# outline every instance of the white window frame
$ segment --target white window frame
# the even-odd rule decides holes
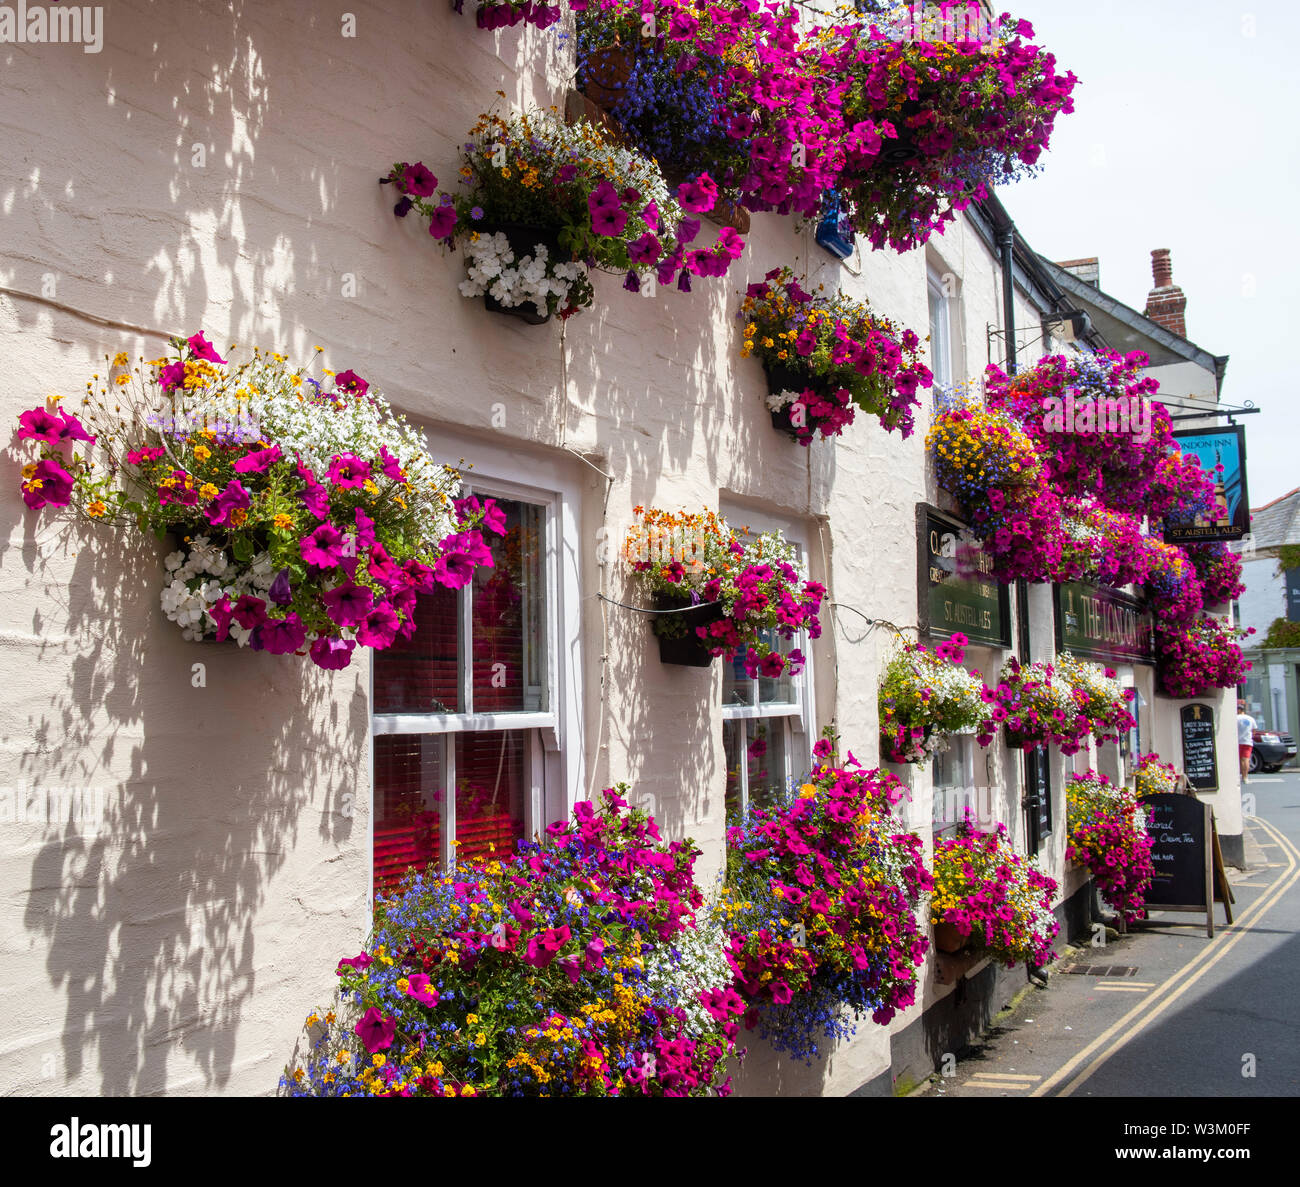
[[[425,432],[426,444],[435,459],[474,458],[474,469],[465,473],[462,493],[527,502],[544,508],[545,542],[543,560],[546,614],[545,637],[548,690],[545,710],[480,713],[374,713],[374,661],[370,667],[371,749],[369,760],[372,794],[375,786],[373,738],[388,735],[434,735],[442,740],[441,764],[443,797],[439,862],[447,870],[455,864],[455,735],[462,733],[524,732],[530,793],[525,800],[525,836],[539,835],[551,820],[567,818],[585,780],[584,741],[581,701],[581,619],[580,486],[568,459],[536,457],[473,438],[460,439],[435,429]],[[472,639],[471,597],[460,596],[460,639]],[[374,901],[374,852],[377,797],[372,796],[370,819],[370,901]],[[471,704],[472,664],[464,664],[461,673],[461,704]]]
[[[957,382],[956,360],[953,348],[952,313],[953,299],[944,294],[942,278],[938,270],[931,263],[927,268],[927,315],[930,322],[930,340],[929,360],[934,376],[936,388],[941,384],[952,386]],[[939,344],[934,341],[936,330],[936,321],[942,348],[942,361],[946,365],[947,375],[941,374],[937,364],[940,360]],[[934,317],[936,304],[938,316]]]
[[[812,739],[816,729],[815,704],[811,649],[806,632],[801,630],[791,642],[805,657],[804,669],[792,681],[794,699],[789,702],[758,703],[759,679],[747,680],[749,699],[745,704],[722,704],[724,731],[728,722],[742,723],[759,719],[780,725],[784,732],[785,780],[787,787],[793,778],[807,773],[811,767]],[[728,504],[723,500],[720,511],[730,527],[744,526],[756,533],[779,530],[787,541],[800,549],[799,569],[802,578],[807,580],[810,532],[801,521]],[[742,816],[749,811],[747,742],[742,741],[738,775]],[[724,766],[726,761],[725,740],[723,746]],[[726,685],[726,674],[723,670],[723,689]]]

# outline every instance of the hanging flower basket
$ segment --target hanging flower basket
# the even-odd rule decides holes
[[[955,924],[947,922],[940,922],[934,925],[935,948],[940,952],[951,955],[959,953],[968,946],[969,937],[963,936]]]
[[[487,235],[504,234],[517,261],[527,257],[536,259],[538,246],[545,247],[549,260],[567,261],[571,258],[560,246],[557,234],[553,229],[538,225],[518,224],[503,224],[495,226],[482,228],[481,233]],[[488,292],[484,294],[484,307],[490,312],[514,316],[529,325],[541,325],[549,321],[551,317],[549,310],[543,314],[531,302],[507,307]]]
[[[639,585],[651,595],[658,612],[651,626],[660,640],[662,662],[707,667],[715,653],[728,659],[742,658],[749,679],[797,675],[806,661],[799,648],[782,649],[781,639],[793,642],[804,628],[815,639],[820,632],[818,614],[826,588],[799,574],[796,551],[777,531],[754,535],[746,529],[735,530],[712,511],[672,513],[638,506],[624,542],[623,559]],[[711,627],[706,642],[695,633],[699,627]]]
[[[160,607],[188,641],[233,639],[242,647],[275,655],[309,655],[314,664],[329,671],[347,667],[357,646],[380,650],[413,633],[419,594],[468,585],[477,567],[494,563],[480,529],[504,534],[504,515],[491,500],[460,499],[460,474],[433,461],[421,436],[351,369],[319,380],[260,350],[245,364],[227,363],[201,333],[172,342],[176,355],[131,367],[125,352],[114,357],[82,403],[85,426],[74,413],[35,408],[21,414],[18,437],[40,445],[40,460],[24,469],[23,499],[31,509],[72,507],[89,524],[121,525],[177,542],[165,557]]]
[[[668,594],[656,593],[655,598],[655,609],[661,613],[652,620],[652,629],[658,639],[661,663],[672,665],[705,668],[709,667],[715,658],[704,641],[696,633],[697,628],[706,627],[726,616],[722,602],[692,604],[689,598],[675,598]]]
[[[581,90],[594,102],[605,107],[613,106],[623,98],[632,73],[635,56],[634,47],[615,44],[594,49],[587,57],[585,63],[585,76]]]

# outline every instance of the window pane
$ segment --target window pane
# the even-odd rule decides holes
[[[457,660],[459,632],[459,594],[440,585],[434,593],[419,595],[415,611],[416,630],[411,640],[397,638],[391,648],[376,652],[374,663],[374,712],[453,713],[461,712]]]
[[[724,754],[726,765],[726,787],[724,805],[728,820],[740,816],[742,809],[741,759],[740,748],[743,735],[743,727],[740,721],[728,720],[723,723]]]
[[[477,713],[516,711],[541,711],[546,709],[545,596],[543,565],[545,546],[545,508],[510,500],[496,500],[506,516],[507,534],[484,533],[495,561],[494,567],[476,569],[472,587],[473,710]]]
[[[788,668],[780,678],[759,677],[758,682],[758,699],[760,704],[795,704],[795,678],[790,675]],[[787,655],[794,649],[797,641],[783,638],[775,631],[767,631],[762,634],[769,645],[782,655]]]
[[[929,316],[931,367],[937,383],[951,383],[951,372],[949,356],[949,327],[947,305],[942,293],[932,286],[929,290]]]
[[[456,778],[456,858],[461,862],[490,854],[494,845],[496,855],[507,856],[515,851],[515,843],[524,837],[526,805],[530,788],[527,737],[523,732],[475,732],[455,734]]]
[[[749,801],[751,807],[768,807],[786,787],[785,726],[781,718],[770,721],[752,719],[746,722],[746,741]]]
[[[723,660],[723,682],[722,705],[754,705],[754,682],[749,679],[744,668],[744,653],[742,652],[730,661]]]
[[[381,735],[374,737],[375,814],[373,859],[376,896],[394,888],[408,868],[437,864],[440,859],[440,834],[443,773],[441,738],[435,735]]]

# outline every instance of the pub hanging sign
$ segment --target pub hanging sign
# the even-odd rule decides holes
[[[1132,664],[1151,665],[1155,664],[1154,621],[1151,611],[1132,598],[1118,591],[1079,583],[1066,583],[1055,586],[1057,651],[1067,651],[1078,657],[1114,664]]]
[[[1174,544],[1238,541],[1250,533],[1249,497],[1247,487],[1245,429],[1238,424],[1227,428],[1190,430],[1172,433],[1180,452],[1196,458],[1213,483],[1214,491],[1212,506],[1203,509],[1194,519],[1184,522],[1166,521],[1164,535],[1167,542]]]
[[[1011,647],[1011,620],[1008,588],[993,577],[991,560],[968,529],[958,522],[928,506],[918,507],[919,621],[921,632],[935,638],[948,638],[959,632],[973,643],[1005,648]]]

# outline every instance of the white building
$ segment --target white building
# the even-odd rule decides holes
[[[892,638],[864,622],[918,622],[917,507],[943,503],[925,460],[924,422],[907,442],[863,418],[839,440],[802,449],[771,429],[759,364],[738,358],[736,309],[745,285],[783,262],[933,338],[940,376],[960,381],[1005,360],[1007,309],[1014,312],[1022,365],[1065,343],[1041,337],[1042,317],[1075,307],[1069,281],[1025,248],[996,199],[968,212],[942,239],[908,255],[862,252],[842,266],[785,218],[757,215],[744,257],[727,278],[644,301],[601,275],[594,308],[566,324],[529,327],[460,297],[461,259],[442,255],[375,181],[397,160],[420,160],[451,177],[465,133],[501,88],[511,105],[563,104],[572,62],[552,29],[483,33],[447,7],[363,4],[348,37],[336,14],[262,6],[161,8],[132,0],[107,11],[101,53],[70,45],[6,45],[0,322],[8,422],[51,392],[76,395],[107,354],[156,355],[167,337],[204,330],[215,343],[270,346],[304,362],[318,343],[330,368],[355,368],[426,428],[437,456],[472,461],[471,487],[507,501],[514,523],[537,542],[520,569],[531,609],[521,653],[532,657],[525,689],[480,711],[450,700],[474,678],[472,643],[386,674],[361,655],[342,673],[319,672],[299,659],[187,644],[158,611],[160,556],[152,542],[57,529],[21,506],[16,469],[6,485],[0,680],[0,779],[25,806],[3,822],[0,883],[9,906],[0,942],[7,998],[0,1090],[29,1094],[270,1093],[308,1011],[332,992],[335,964],[367,935],[374,870],[392,855],[392,806],[406,791],[455,793],[454,775],[489,761],[505,771],[529,832],[604,786],[626,780],[669,835],[695,837],[709,875],[723,862],[726,791],[763,776],[736,758],[761,727],[769,743],[769,778],[805,772],[812,740],[830,722],[869,766],[878,756],[877,681]],[[767,703],[735,675],[661,665],[645,621],[597,599],[637,600],[620,569],[603,561],[639,505],[719,507],[737,522],[785,530],[833,601],[805,678]],[[749,1093],[884,1093],[931,1070],[925,1060],[976,1030],[1025,974],[983,967],[962,1003],[930,964],[919,1004],[887,1029],[864,1022],[856,1038],[809,1071],[754,1048],[739,1087]],[[1022,756],[999,745],[985,753],[959,745],[940,779],[986,787],[993,813],[1061,884],[1060,914],[1086,918],[1087,877],[1065,865],[1063,784],[1072,763],[1051,753],[1046,804],[1026,815]],[[1127,671],[1144,695],[1143,748],[1173,753],[1173,727],[1140,665]],[[1055,645],[1051,588],[1033,587],[1026,603],[1031,658],[1049,658]],[[934,811],[934,775],[914,774],[908,822],[928,838]],[[66,788],[103,794],[87,819],[34,808]],[[994,674],[1007,651],[984,646],[969,661]],[[1223,789],[1222,830],[1241,833],[1226,804],[1237,789]],[[1115,747],[1091,761],[1120,773]],[[999,245],[1013,246],[1009,295]]]

